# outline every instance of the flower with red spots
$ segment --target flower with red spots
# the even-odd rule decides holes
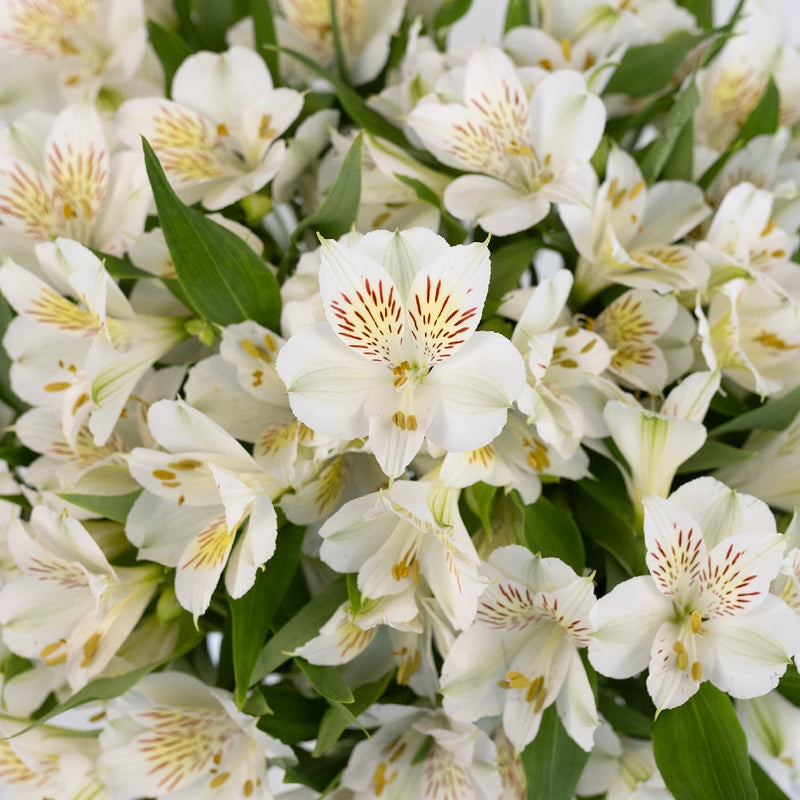
[[[713,478],[703,477],[682,486],[667,499],[651,496],[644,498],[644,530],[650,576],[637,576],[618,585],[598,602],[591,617],[595,628],[589,646],[590,661],[599,672],[612,678],[627,678],[649,666],[647,688],[658,710],[677,707],[691,697],[704,679],[736,698],[753,698],[764,694],[776,686],[790,659],[800,648],[800,623],[785,602],[769,593],[770,581],[778,574],[783,560],[784,538],[776,532],[774,519],[767,505],[752,496],[739,494]]]

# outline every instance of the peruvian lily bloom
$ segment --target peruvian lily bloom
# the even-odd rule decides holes
[[[755,698],[775,688],[790,659],[800,650],[800,622],[785,602],[769,593],[770,583],[781,569],[785,538],[777,533],[771,511],[761,500],[738,494],[713,478],[704,476],[682,486],[667,499],[652,496],[646,497],[644,525],[647,565],[651,574],[627,579],[598,601],[591,617],[595,629],[589,644],[589,660],[600,673],[613,678],[627,678],[648,667],[647,689],[658,711],[679,706],[690,698],[705,680],[736,698]]]
[[[147,675],[129,692],[111,701],[107,707],[107,721],[100,738],[102,753],[99,762],[99,772],[114,789],[117,800],[147,797],[194,798],[198,800],[215,800],[221,796],[273,800],[266,773],[270,762],[294,762],[293,750],[256,728],[257,718],[238,711],[231,696],[222,689],[211,688],[189,674],[176,672],[162,672]]]
[[[374,706],[358,719],[366,727],[381,725],[368,739],[357,744],[342,775],[342,786],[352,790],[351,800],[406,800],[410,798],[440,798],[450,800],[495,800],[502,795],[502,784],[498,769],[496,749],[487,734],[474,725],[455,722],[440,711],[388,704]]]
[[[477,599],[483,588],[479,575],[479,558],[458,512],[458,490],[428,481],[403,481],[394,481],[391,488],[350,501],[325,522],[319,532],[323,540],[320,552],[321,559],[339,573],[358,572],[357,585],[365,599],[378,599],[386,595],[398,595],[413,587],[418,594],[424,578],[448,621],[458,629],[466,628],[474,617]]]
[[[707,435],[703,420],[713,397],[719,387],[720,377],[718,372],[698,372],[689,376],[671,391],[657,413],[632,402],[611,401],[604,407],[603,416],[611,437],[626,461],[629,470],[622,473],[637,514],[641,515],[641,499],[649,494],[667,497],[679,466],[702,447]]]
[[[530,101],[516,67],[500,49],[485,47],[471,57],[465,68],[463,102],[442,104],[433,99],[419,103],[409,116],[408,124],[432,153],[446,165],[477,174],[459,177],[444,191],[445,208],[456,217],[474,220],[491,234],[507,235],[529,228],[547,215],[551,203],[586,203],[590,200],[594,174],[589,162],[601,138],[605,122],[605,108],[601,100],[587,90],[584,79],[577,71],[563,70],[546,77],[536,87]]]
[[[64,236],[105,252],[120,255],[143,230],[147,213],[152,200],[142,157],[139,153],[124,152],[112,154],[107,142],[100,116],[95,108],[87,103],[69,106],[53,119],[47,132],[40,130],[41,120],[34,116],[20,119],[3,132],[0,151],[0,244],[18,259],[30,255],[36,242],[47,241],[56,236]]]
[[[708,278],[708,266],[690,246],[674,244],[703,220],[710,212],[697,185],[682,181],[661,181],[648,187],[635,160],[623,150],[614,148],[609,155],[604,182],[599,187],[592,171],[593,199],[585,205],[568,204],[558,207],[561,218],[580,255],[576,271],[574,295],[580,305],[611,283],[666,292],[676,289],[703,289]]]
[[[176,595],[182,606],[197,616],[205,611],[226,563],[226,588],[233,598],[241,597],[253,584],[258,568],[273,555],[277,536],[277,520],[271,497],[276,491],[276,482],[262,471],[246,450],[226,431],[203,414],[182,401],[162,400],[152,405],[148,412],[148,423],[155,440],[165,449],[134,448],[127,458],[131,474],[146,490],[137,499],[127,519],[126,533],[131,542],[139,547],[139,557],[177,568],[175,583]],[[233,544],[237,533],[245,520],[249,520],[246,529]]]
[[[81,523],[41,506],[35,506],[29,526],[14,520],[8,534],[8,546],[20,571],[18,576],[6,580],[0,594],[0,618],[5,643],[13,652],[52,667],[62,665],[71,688],[76,691],[104,669],[137,623],[159,586],[164,572],[159,566],[112,567],[96,542]]]
[[[262,58],[254,51],[235,46],[224,53],[200,52],[186,58],[174,75],[171,100],[154,97],[132,99],[122,105],[117,113],[117,134],[131,149],[140,150],[140,133],[148,140],[181,198],[188,203],[201,202],[206,209],[217,210],[259,190],[275,176],[286,151],[286,143],[277,139],[300,113],[303,101],[300,92],[286,88],[276,88]]]
[[[591,578],[578,576],[571,568],[557,558],[542,558],[516,544],[494,550],[485,571],[492,582],[481,596],[474,624],[457,637],[445,659],[441,677],[445,711],[454,719],[463,722],[502,715],[503,729],[518,752],[536,737],[544,710],[555,703],[560,718],[571,738],[586,751],[592,750],[594,728],[599,724],[592,690],[578,652],[589,643],[589,613],[595,602]]]
[[[510,406],[524,383],[524,368],[518,353],[506,338],[494,332],[476,332],[489,284],[489,253],[485,244],[450,247],[443,238],[424,228],[393,233],[372,231],[351,247],[323,239],[319,284],[327,321],[302,327],[281,350],[276,363],[277,372],[287,386],[291,408],[299,420],[312,429],[339,438],[369,437],[369,444],[384,472],[391,478],[401,475],[426,439],[447,451],[468,451],[489,443],[502,429]]]

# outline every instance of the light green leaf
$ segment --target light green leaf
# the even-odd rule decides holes
[[[59,497],[79,507],[118,523],[124,524],[135,501],[141,493],[142,488],[130,493],[121,495],[91,495],[72,493],[58,493]]]
[[[729,697],[706,681],[694,696],[677,708],[662,711],[653,724],[652,733],[656,763],[667,787],[677,800],[707,800],[711,798],[736,798],[740,800],[757,800],[758,792],[752,779],[746,740]]]
[[[569,513],[553,504],[548,498],[541,496],[535,504],[524,506],[526,543],[532,552],[539,553],[544,557],[557,557],[569,565],[578,573],[582,571],[585,560],[585,553],[580,531]]]
[[[555,705],[551,705],[543,714],[540,727],[536,737],[521,753],[521,760],[525,772],[527,785],[527,800],[571,800],[580,775],[590,755],[581,749],[567,734],[558,716]]]
[[[709,32],[693,35],[682,33],[673,35],[664,41],[629,48],[606,86],[605,93],[610,94],[621,93],[636,97],[643,97],[656,93],[668,85],[686,56],[694,47],[709,37]]]
[[[658,178],[668,161],[686,126],[691,125],[692,115],[701,100],[694,81],[691,81],[689,85],[676,99],[665,119],[663,130],[660,135],[643,150],[636,154],[637,160],[647,183],[651,184]]]
[[[291,657],[291,653],[318,634],[320,628],[332,615],[334,611],[347,597],[345,576],[340,576],[306,604],[270,639],[260,653],[249,681],[250,686],[257,683],[280,666]]]
[[[350,230],[357,217],[361,193],[361,164],[363,133],[359,133],[348,150],[336,180],[327,193],[322,203],[314,212],[299,223],[292,235],[292,239],[296,242],[300,234],[305,230],[310,228],[326,238],[337,238]]]
[[[194,52],[191,46],[177,33],[164,27],[154,20],[147,19],[148,38],[164,70],[165,80],[165,91],[167,95],[171,96],[172,81],[177,70],[185,59]]]
[[[319,695],[332,702],[343,703],[352,703],[354,699],[353,693],[344,681],[336,668],[332,666],[313,664],[302,658],[296,657],[295,662],[300,669],[306,676]]]
[[[754,456],[755,452],[741,449],[709,438],[699,450],[685,461],[677,470],[677,475],[699,472],[706,472],[724,466],[744,461]]]
[[[290,525],[279,530],[275,553],[258,574],[252,588],[243,596],[237,599],[228,598],[231,615],[231,630],[236,703],[241,708],[246,698],[252,671],[265,640],[273,617],[289,586],[298,564],[303,537],[303,529]],[[259,624],[253,624],[256,619]]]
[[[273,330],[278,329],[280,314],[280,292],[277,280],[265,262],[239,237],[181,202],[171,187],[149,143],[143,139],[146,168],[155,199],[159,219],[173,260],[179,283],[193,309],[208,322],[224,326],[247,320],[253,320]]]
[[[491,270],[489,287],[484,308],[484,318],[495,313],[505,295],[512,290],[519,288],[521,276],[528,270],[532,269],[533,258],[542,246],[540,239],[526,238],[504,245],[490,254]]]
[[[391,681],[395,670],[391,670],[374,682],[360,686],[353,691],[354,700],[351,705],[346,706],[338,702],[331,702],[329,709],[322,718],[313,753],[316,756],[323,754],[336,744],[346,728],[351,725],[358,725],[357,717],[381,697]]]
[[[440,5],[434,18],[434,27],[437,32],[441,29],[449,27],[465,15],[472,5],[472,0],[445,0]]]
[[[800,412],[800,386],[796,388],[781,398],[768,401],[758,408],[734,418],[710,431],[708,436],[717,436],[738,431],[747,431],[755,429],[766,430],[784,430]]]
[[[248,0],[250,14],[253,20],[255,37],[255,48],[265,61],[275,86],[280,86],[280,74],[278,53],[275,47],[277,42],[270,0]]]
[[[469,508],[479,519],[483,528],[487,533],[491,533],[492,527],[492,510],[497,496],[498,488],[482,482],[479,482],[463,490],[466,502]]]
[[[532,24],[530,0],[509,0],[504,25],[504,34],[516,27],[521,26],[531,26]]]

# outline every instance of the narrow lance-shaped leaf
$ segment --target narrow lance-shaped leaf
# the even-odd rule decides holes
[[[295,662],[308,679],[318,694],[330,701],[341,703],[352,703],[354,699],[352,692],[341,677],[337,669],[332,666],[313,664],[301,658],[295,658]]]
[[[119,523],[124,524],[135,501],[143,490],[139,489],[133,492],[121,495],[90,495],[74,493],[59,493],[58,496],[70,503],[100,516]]]
[[[143,138],[146,168],[155,199],[159,218],[181,288],[195,312],[208,322],[224,326],[252,319],[270,329],[278,329],[280,313],[280,292],[277,280],[265,262],[239,237],[181,202],[170,185],[155,154],[147,141]]]
[[[273,83],[277,86],[281,84],[278,54],[276,48],[277,42],[273,15],[269,0],[249,0],[249,10],[254,23],[255,49],[263,58],[273,79]]]
[[[147,24],[149,40],[164,70],[165,80],[165,90],[168,96],[171,96],[173,78],[181,64],[193,51],[191,47],[179,34],[164,27],[154,20],[148,20]]]
[[[584,751],[570,738],[558,717],[555,704],[551,706],[543,713],[540,728],[535,739],[522,751],[521,758],[527,781],[527,800],[571,800],[578,781],[590,754]]]
[[[509,0],[504,25],[504,32],[507,32],[516,27],[521,26],[532,26],[531,9],[531,5],[529,0]]]
[[[658,768],[669,790],[677,800],[705,800],[709,798],[736,798],[740,800],[757,800],[758,792],[752,779],[746,739],[729,698],[706,681],[696,694],[681,706],[661,712],[652,728],[654,753]]]
[[[738,431],[747,431],[755,429],[768,430],[783,430],[791,423],[800,411],[800,387],[797,387],[783,397],[769,401],[758,408],[734,418],[710,431],[709,436],[717,436]]]
[[[357,217],[361,193],[361,160],[363,136],[360,132],[353,142],[346,155],[336,180],[329,190],[318,209],[299,223],[293,234],[295,242],[301,233],[308,228],[316,231],[325,238],[337,238],[350,230]]]
[[[545,557],[558,557],[579,573],[583,570],[585,558],[584,547],[580,532],[570,514],[554,505],[548,498],[541,496],[535,504],[524,507],[525,521],[525,534],[528,547],[534,552],[538,552]]]

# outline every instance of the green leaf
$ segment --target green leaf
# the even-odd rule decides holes
[[[328,704],[319,697],[310,697],[299,693],[296,687],[286,680],[274,685],[260,685],[253,690],[262,695],[272,711],[272,715],[263,717],[258,722],[258,728],[287,744],[292,745],[302,741],[309,741],[316,738],[321,718],[328,709]]]
[[[106,271],[113,277],[123,279],[152,279],[157,277],[157,276],[135,266],[127,255],[120,257],[92,249],[92,252],[101,260]]]
[[[655,93],[663,89],[673,80],[677,70],[688,53],[697,45],[709,37],[709,31],[700,34],[692,35],[682,33],[671,36],[663,42],[647,44],[629,48],[606,86],[605,93],[610,94],[621,93],[636,97],[644,97]]]
[[[350,83],[349,73],[346,62],[336,6],[336,0],[329,0],[329,11],[331,22],[331,26],[338,73],[341,78],[348,83]]]
[[[709,438],[699,451],[682,463],[676,473],[680,475],[698,472],[706,472],[727,465],[744,461],[754,456],[756,452],[741,449]]]
[[[358,725],[357,717],[377,701],[383,694],[395,673],[393,669],[374,682],[360,686],[353,691],[354,700],[349,707],[337,702],[331,702],[330,707],[321,720],[313,754],[317,756],[326,752],[334,746],[349,725]]]
[[[740,800],[757,800],[758,793],[752,779],[746,740],[729,697],[706,681],[694,696],[677,708],[662,711],[654,722],[652,730],[656,763],[667,787],[677,800],[707,800],[711,798],[736,798]]]
[[[557,557],[569,565],[578,573],[582,571],[585,559],[584,547],[580,532],[575,522],[568,512],[558,507],[542,495],[535,504],[525,506],[525,536],[528,547],[534,552],[538,552],[544,557]]]
[[[300,234],[305,230],[310,228],[326,238],[337,238],[350,230],[357,217],[361,194],[361,182],[363,133],[359,133],[348,150],[336,180],[327,193],[322,203],[312,214],[300,221],[291,238],[296,242]]]
[[[694,158],[694,122],[690,119],[680,130],[670,154],[664,165],[660,175],[661,180],[676,180],[693,181]]]
[[[630,737],[641,738],[651,738],[652,717],[645,714],[626,703],[619,703],[623,698],[613,689],[617,687],[600,687],[598,699],[598,709],[603,716],[616,732]]]
[[[236,21],[234,3],[217,0],[193,0],[195,21],[205,50],[220,51],[227,49],[226,32]]]
[[[753,410],[734,418],[710,431],[708,436],[717,436],[733,432],[757,429],[766,430],[784,430],[800,412],[800,385],[781,398],[768,401],[759,407]]]
[[[257,575],[253,587],[243,596],[237,599],[228,598],[231,615],[231,629],[236,703],[240,709],[246,698],[252,671],[266,638],[274,614],[286,592],[299,560],[303,536],[303,529],[291,525],[279,531],[275,553]]]
[[[273,14],[269,0],[248,0],[250,13],[254,22],[255,44],[255,50],[260,53],[268,68],[275,86],[279,86],[281,82],[278,53],[276,47],[277,42]]]
[[[440,5],[435,15],[433,24],[436,31],[449,27],[465,15],[472,5],[472,0],[445,0]]]
[[[58,493],[59,497],[79,507],[87,510],[113,521],[124,524],[135,501],[141,493],[142,488],[130,493],[121,495],[89,495],[73,493]]]
[[[291,657],[291,653],[318,634],[320,628],[332,615],[334,611],[347,597],[345,576],[340,576],[314,597],[293,616],[267,643],[260,653],[249,682],[251,686],[258,682],[275,670]]]
[[[522,752],[520,756],[526,777],[527,789],[527,800],[571,800],[579,778],[589,757],[589,753],[582,750],[567,734],[557,714],[555,703],[543,713],[540,728],[535,738]]]
[[[751,759],[750,764],[753,780],[757,788],[759,800],[790,800],[784,792],[779,789],[757,762]]]
[[[329,701],[341,703],[352,703],[354,699],[353,693],[344,681],[336,668],[332,666],[313,664],[302,658],[296,657],[295,662],[308,679],[316,692]]]
[[[343,80],[310,58],[299,52],[288,48],[276,48],[280,51],[300,62],[310,70],[331,84],[337,97],[343,108],[353,122],[373,135],[379,136],[400,147],[407,152],[413,152],[414,150],[401,130],[392,125],[388,120],[366,105],[364,98]],[[265,45],[264,49],[271,49]]]
[[[530,0],[509,0],[504,25],[504,34],[516,27],[521,26],[531,26],[532,24]]]
[[[526,238],[504,245],[491,253],[491,268],[490,281],[484,311],[484,318],[495,313],[505,295],[512,290],[519,288],[521,276],[532,267],[534,257],[542,246],[542,242],[537,239]]]
[[[350,606],[350,613],[354,615],[358,614],[362,604],[362,596],[357,584],[357,573],[348,573],[346,576],[346,584],[348,599]]]
[[[193,309],[208,322],[224,326],[247,320],[253,320],[274,331],[279,327],[280,307],[280,292],[277,280],[265,262],[239,237],[181,202],[171,187],[154,152],[147,141],[143,138],[146,168],[155,199],[159,219],[173,260],[179,283]]]
[[[693,80],[689,85],[676,99],[665,119],[662,133],[643,150],[636,154],[645,180],[648,184],[652,184],[660,175],[687,125],[691,124],[692,116],[700,101],[700,95]]]
[[[698,24],[702,27],[707,29],[711,29],[713,25],[713,0],[677,0],[677,4],[686,9],[695,16]]]
[[[186,58],[193,53],[193,49],[179,34],[164,27],[154,20],[147,19],[147,27],[149,40],[164,70],[165,78],[165,90],[167,95],[171,96],[172,83],[175,73]]]
[[[498,488],[482,482],[479,482],[468,487],[464,491],[465,499],[469,508],[480,521],[483,528],[487,533],[491,533],[492,527],[492,511],[497,496]]]
[[[781,678],[778,685],[778,691],[782,695],[796,706],[800,707],[800,675],[794,663],[790,661],[784,674]]]

